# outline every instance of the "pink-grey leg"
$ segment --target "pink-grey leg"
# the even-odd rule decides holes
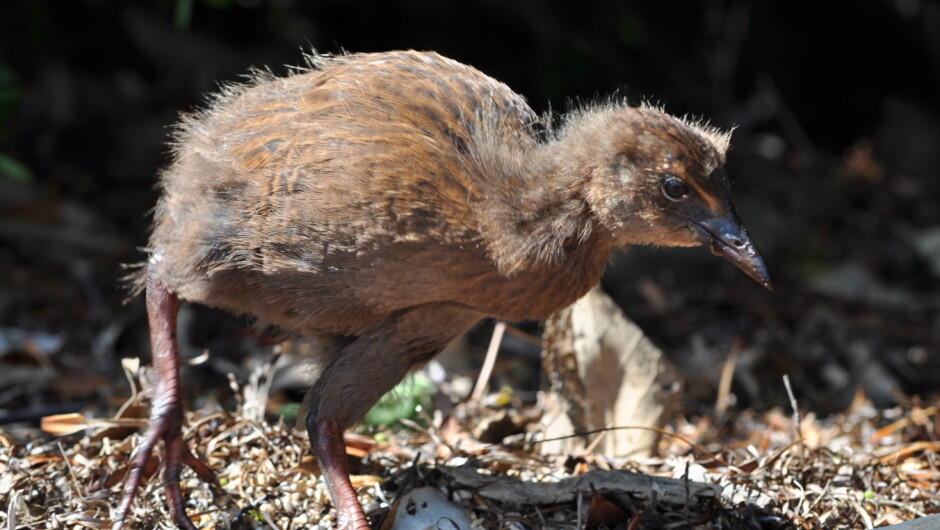
[[[180,473],[184,464],[193,469],[199,478],[220,488],[218,481],[209,467],[190,452],[182,435],[183,416],[180,393],[179,356],[177,341],[177,318],[180,302],[153,272],[148,272],[146,292],[146,300],[150,330],[155,381],[149,426],[138,446],[125,482],[120,504],[114,516],[112,530],[120,530],[123,526],[141,483],[146,465],[158,441],[164,439],[164,479],[169,508],[175,523],[181,528],[187,530],[197,530],[186,514],[184,500],[180,486]]]

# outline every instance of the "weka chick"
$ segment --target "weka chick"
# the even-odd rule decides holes
[[[167,494],[177,525],[194,529],[184,510],[178,475],[184,462],[206,480],[214,480],[211,470],[189,452],[183,440],[175,324],[180,299],[247,314],[288,331],[319,338],[323,345],[322,372],[306,397],[308,433],[337,511],[340,528],[369,528],[348,476],[343,433],[411,370],[429,361],[457,336],[482,318],[543,318],[575,301],[597,283],[614,248],[635,244],[689,246],[707,243],[763,285],[770,287],[763,261],[732,209],[729,180],[722,167],[730,137],[716,130],[672,117],[655,108],[609,104],[575,112],[557,131],[538,118],[519,94],[481,72],[436,54],[411,51],[314,58],[315,68],[285,78],[261,77],[250,85],[229,89],[206,111],[184,119],[175,136],[174,161],[161,177],[162,196],[156,209],[148,263],[138,285],[145,287],[157,381],[150,425],[130,471],[113,528],[121,528],[140,482],[143,467],[157,440],[164,439]]]

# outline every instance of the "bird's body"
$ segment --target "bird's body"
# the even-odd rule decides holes
[[[631,244],[694,245],[708,240],[759,280],[764,280],[763,264],[731,211],[728,180],[721,171],[728,136],[671,117],[654,108],[607,105],[579,112],[556,131],[536,116],[521,96],[479,71],[433,53],[393,52],[316,59],[316,68],[283,78],[261,76],[248,86],[227,90],[207,111],[185,118],[175,137],[174,161],[163,173],[148,262],[139,285],[147,287],[155,360],[167,386],[175,382],[175,350],[163,352],[173,335],[176,298],[252,315],[285,330],[319,338],[323,344],[320,376],[308,395],[308,426],[343,527],[362,527],[366,524],[345,473],[341,435],[410,370],[433,357],[454,338],[482,318],[542,318],[572,303],[596,284],[613,249]],[[157,387],[158,396],[173,395],[161,416],[154,411],[150,438],[178,436],[169,417],[178,414],[178,390]],[[137,484],[130,478],[118,519],[123,520]],[[185,513],[177,509],[177,523],[186,526]]]
[[[543,317],[575,300],[598,280],[612,243],[592,225],[587,205],[564,177],[534,172],[539,164],[547,166],[544,146],[538,139],[540,121],[520,96],[488,76],[437,54],[400,53],[327,59],[325,68],[279,79],[268,79],[221,97],[213,111],[187,119],[178,131],[176,162],[165,171],[150,251],[158,258],[152,266],[174,294],[188,300],[248,313],[286,329],[306,334],[353,334],[397,311],[432,303],[453,303],[482,316],[510,318]],[[566,242],[589,240],[595,245],[574,255],[564,250]],[[562,222],[545,223],[563,211]]]

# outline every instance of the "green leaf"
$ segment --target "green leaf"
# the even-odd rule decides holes
[[[23,183],[30,183],[34,180],[34,176],[31,170],[25,165],[13,157],[0,153],[0,175],[4,176],[12,180]]]
[[[286,422],[292,423],[296,421],[298,417],[301,406],[300,403],[293,402],[284,404],[278,411],[278,416],[282,417]]]
[[[252,509],[247,510],[247,514],[248,518],[254,522],[259,524],[264,522],[264,517],[260,510],[254,508],[250,508]]]
[[[174,22],[176,29],[181,31],[189,29],[192,20],[193,0],[176,0],[174,15]]]
[[[423,373],[416,373],[402,382],[380,400],[369,412],[363,421],[366,426],[384,426],[391,425],[402,419],[411,419],[416,417],[419,406],[426,409],[430,407],[435,390],[433,382]]]

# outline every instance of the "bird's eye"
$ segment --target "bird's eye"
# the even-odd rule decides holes
[[[688,186],[681,180],[675,177],[669,177],[662,183],[662,190],[665,197],[673,201],[678,201],[686,199],[690,194]]]

